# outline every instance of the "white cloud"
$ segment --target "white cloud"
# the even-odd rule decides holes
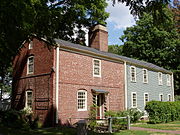
[[[124,28],[129,27],[135,24],[134,18],[133,17],[130,13],[129,7],[125,6],[125,4],[120,3],[116,3],[113,7],[112,5],[112,1],[107,1],[108,5],[107,9],[105,10],[110,13],[110,15],[108,19],[107,18],[107,23],[110,22],[115,24],[114,27],[116,29],[126,29]]]

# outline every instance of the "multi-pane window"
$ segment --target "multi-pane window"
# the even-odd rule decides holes
[[[143,83],[148,83],[148,73],[147,69],[143,69]]]
[[[166,75],[167,81],[167,86],[171,86],[170,79],[170,75],[168,74]]]
[[[26,91],[26,102],[25,107],[29,107],[32,108],[33,100],[33,95],[32,91]]]
[[[77,94],[77,105],[78,111],[86,111],[87,109],[87,91],[83,90],[79,90]]]
[[[33,74],[34,72],[34,57],[32,56],[31,55],[28,59],[27,70],[27,74]]]
[[[162,79],[162,73],[160,72],[158,72],[158,84],[161,85],[163,84]]]
[[[93,59],[93,76],[97,77],[101,77],[101,61],[96,59]]]
[[[148,93],[144,93],[144,100],[145,106],[146,104],[149,100],[149,94]]]
[[[163,94],[160,94],[159,97],[159,101],[163,101]]]
[[[33,49],[33,42],[32,39],[29,43],[29,49]]]
[[[168,94],[168,101],[171,101],[171,96],[172,95]]]
[[[132,94],[132,107],[135,108],[137,107],[137,95],[134,91]]]
[[[136,68],[133,66],[130,67],[131,80],[132,82],[136,82]]]

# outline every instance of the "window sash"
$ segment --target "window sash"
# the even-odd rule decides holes
[[[27,74],[33,74],[34,72],[34,57],[32,56],[28,58],[27,70]]]
[[[132,106],[133,108],[137,107],[137,94],[136,93],[132,93]]]
[[[33,42],[32,39],[29,43],[29,49],[33,49]]]
[[[32,91],[26,91],[26,103],[25,107],[29,107],[32,108],[33,102],[33,95]]]
[[[77,107],[78,111],[83,111],[87,110],[87,92],[83,90],[79,90],[81,91],[78,91],[77,96]]]
[[[160,71],[158,74],[158,79],[159,85],[162,85],[163,84],[162,79],[162,73]]]
[[[98,77],[102,76],[101,75],[101,61],[96,59],[93,59],[93,76]]]
[[[149,103],[149,94],[148,93],[144,93],[144,100],[145,106],[148,101]]]
[[[168,74],[166,75],[167,81],[167,86],[171,86],[170,79],[170,75]]]
[[[147,69],[143,69],[143,83],[148,83],[148,73]]]
[[[131,80],[132,82],[136,82],[136,68],[134,67],[130,67]]]

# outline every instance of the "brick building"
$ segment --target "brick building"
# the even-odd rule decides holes
[[[124,110],[125,101],[124,97],[124,63],[116,55],[108,53],[108,34],[106,28],[100,25],[96,25],[90,32],[89,35],[90,47],[82,46],[58,39],[54,39],[57,45],[56,47],[49,47],[47,41],[43,39],[40,39],[34,36],[30,40],[25,42],[19,51],[19,53],[15,58],[13,64],[13,88],[12,107],[19,110],[25,107],[31,107],[35,115],[38,115],[40,119],[45,125],[62,124],[72,124],[78,120],[68,118],[87,118],[91,105],[95,104],[100,107],[97,111],[97,118],[103,118],[106,111],[111,110],[115,111]]]

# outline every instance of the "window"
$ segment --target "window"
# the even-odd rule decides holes
[[[148,83],[148,73],[147,69],[143,69],[143,83]]]
[[[33,49],[33,42],[32,39],[29,43],[29,49]]]
[[[167,86],[171,86],[170,79],[170,75],[168,74],[166,75],[167,81]]]
[[[168,101],[171,101],[171,95],[169,93],[167,99],[168,97]]]
[[[160,72],[158,72],[158,84],[161,85],[163,84],[162,79],[162,73]]]
[[[160,94],[159,97],[159,101],[163,101],[163,94]]]
[[[130,69],[131,78],[131,82],[136,82],[136,68],[133,66],[131,66]]]
[[[132,92],[132,108],[136,108],[137,106],[137,94],[134,92]]]
[[[149,100],[149,94],[148,93],[144,93],[144,102],[145,106],[146,104]]]
[[[32,108],[33,100],[33,96],[32,91],[26,91],[26,98],[25,107],[29,107]]]
[[[93,59],[93,76],[96,77],[101,77],[101,61],[96,59]]]
[[[34,57],[32,56],[31,55],[28,59],[27,70],[27,74],[33,74],[34,72]]]
[[[77,94],[77,105],[78,111],[86,111],[87,109],[87,91],[83,90],[79,90]]]

